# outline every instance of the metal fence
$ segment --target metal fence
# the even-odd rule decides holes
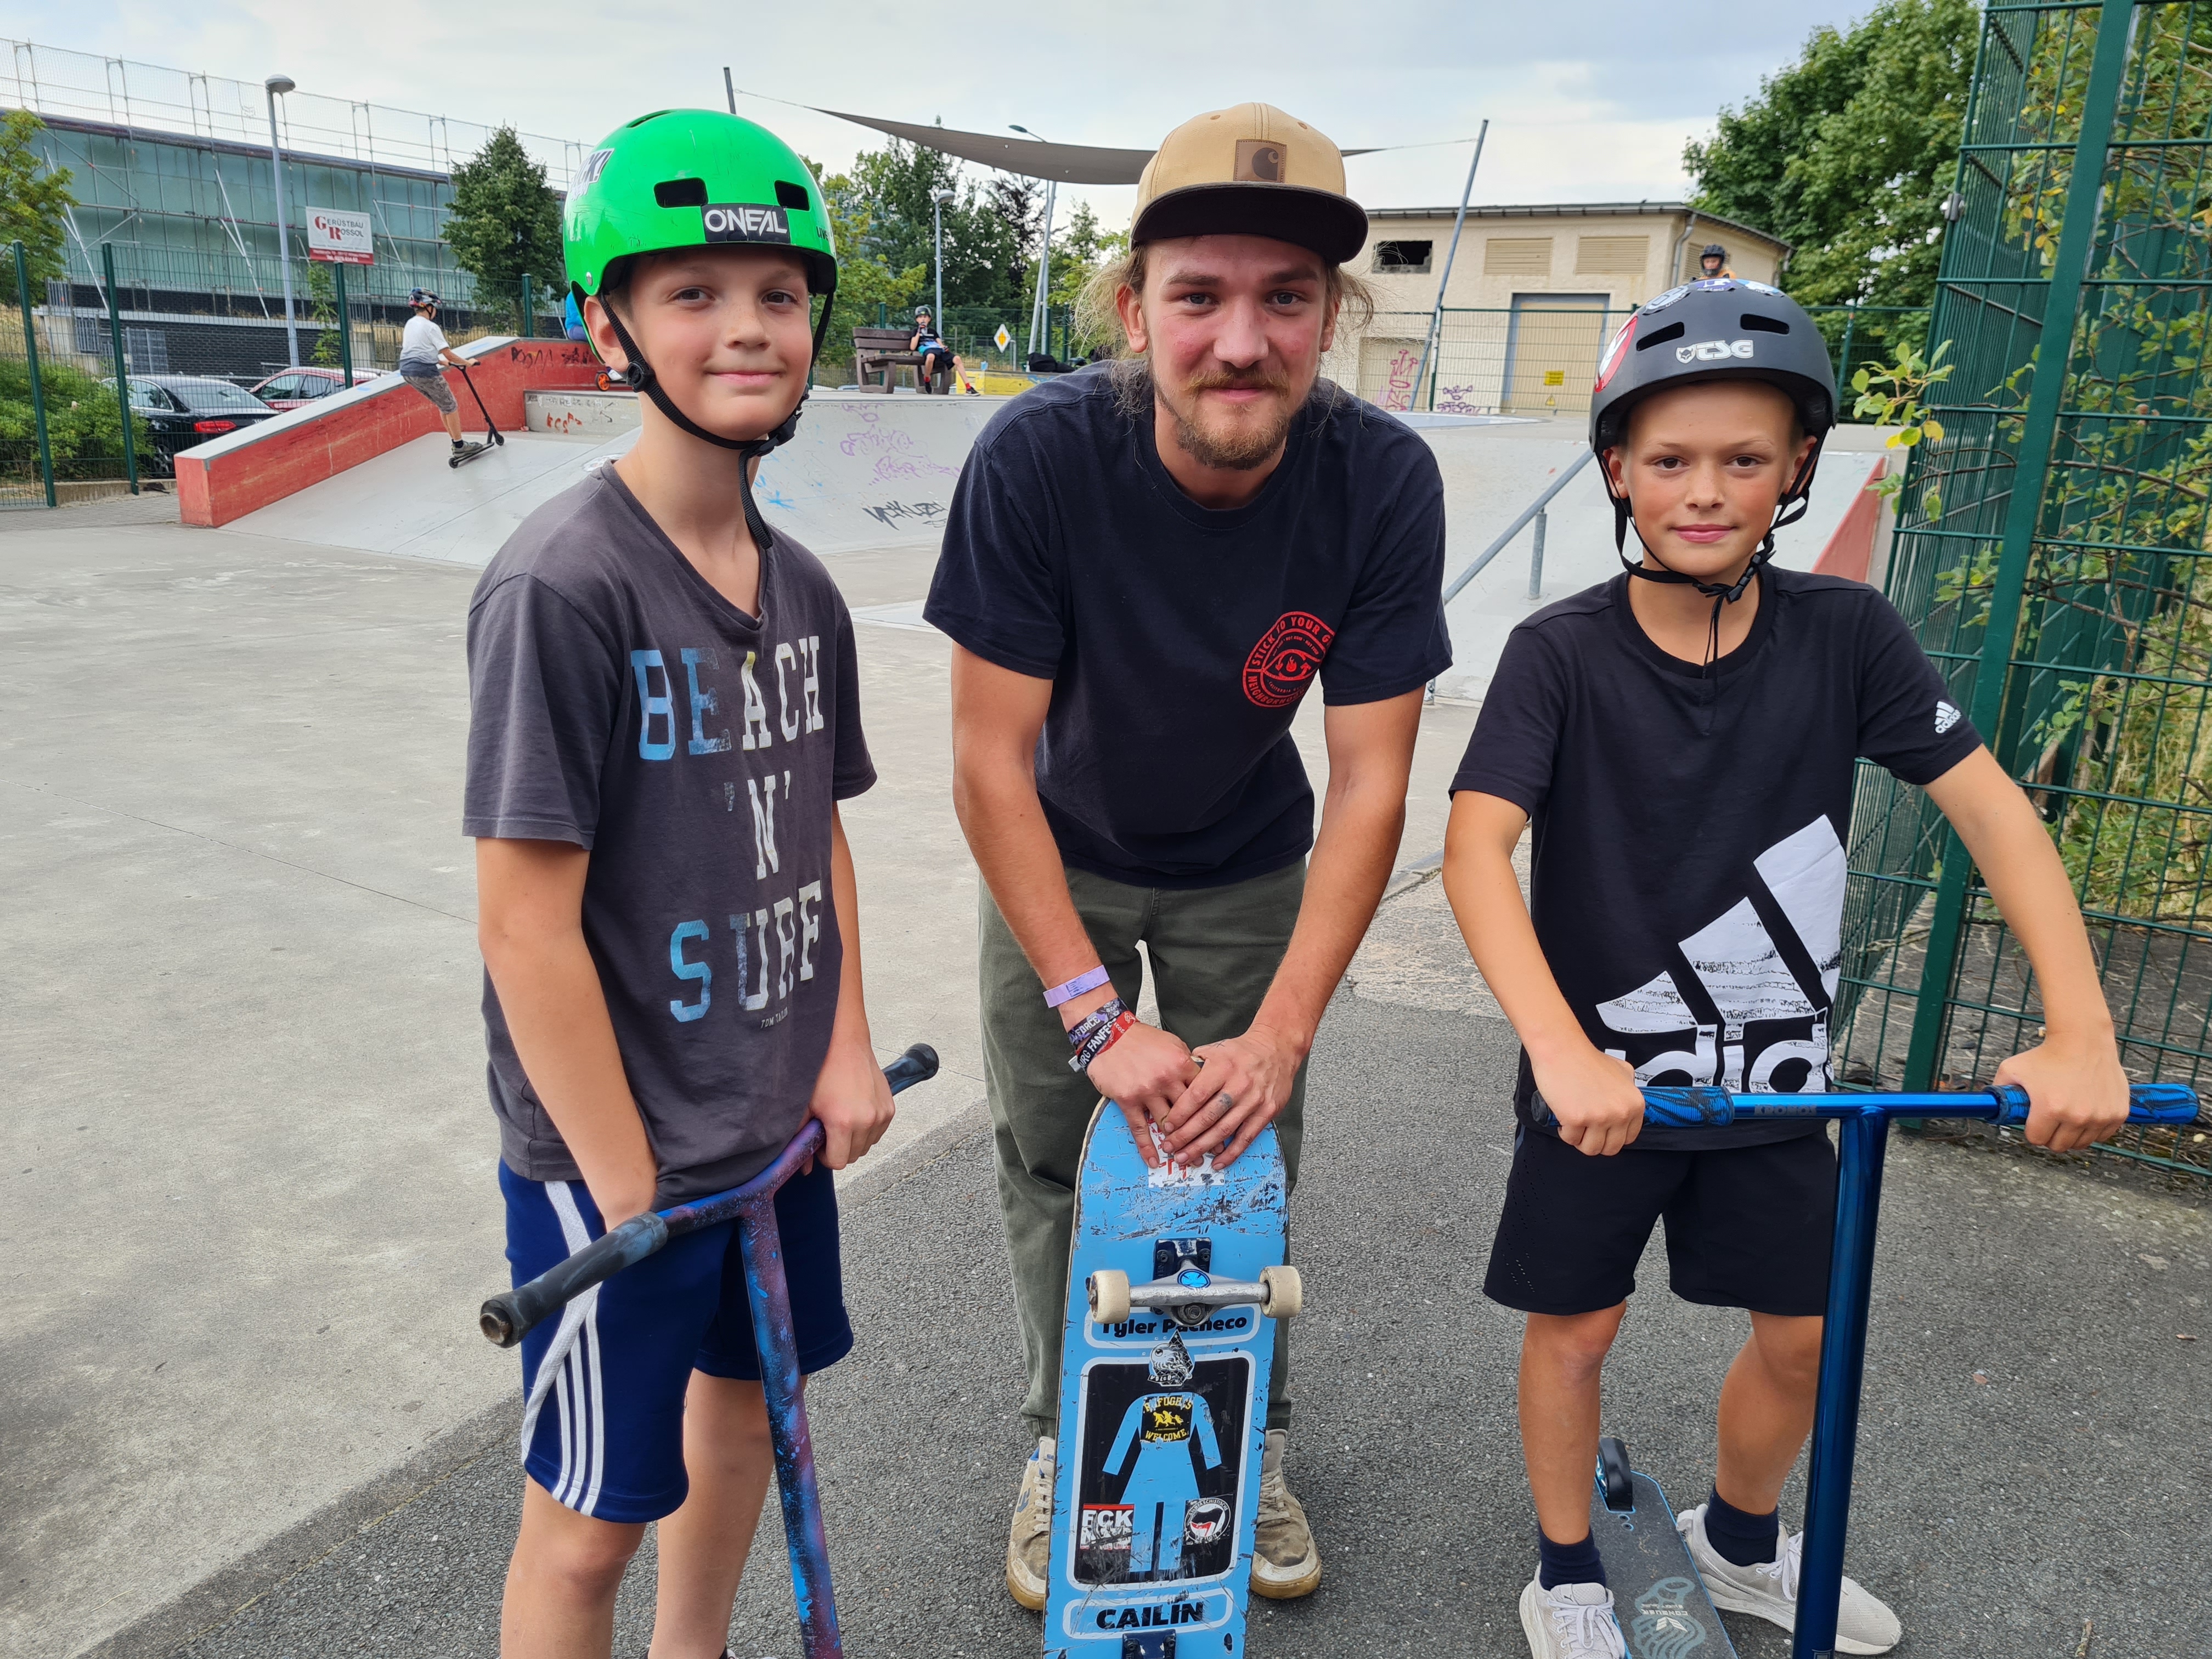
[[[195,404],[178,380],[218,381],[245,391],[303,365],[361,376],[396,368],[410,270],[294,260],[289,330],[282,267],[272,257],[212,254],[111,242],[73,250],[66,275],[45,282],[20,281],[13,250],[0,247],[0,508],[52,506],[157,483],[171,475],[177,450],[234,428],[236,409],[204,410],[205,426],[180,427],[165,403]],[[475,291],[467,305],[441,308],[439,324],[455,345],[493,333],[555,337],[563,332],[562,290],[554,280],[522,277],[509,295]],[[311,379],[302,386],[266,388],[268,398],[328,391],[339,382]],[[133,413],[127,447],[118,384],[128,385]]]
[[[1384,408],[1440,413],[1586,418],[1597,361],[1605,343],[1629,313],[1626,309],[1556,304],[1496,309],[1446,308],[1425,374],[1420,372],[1423,341],[1431,325],[1431,313],[1377,313],[1358,341],[1357,388],[1360,396]],[[1810,308],[1826,340],[1840,380],[1868,360],[1888,361],[1899,344],[1923,345],[1928,326],[1928,307],[1838,307]]]
[[[1930,332],[1959,367],[1929,398],[1944,436],[1916,450],[1901,501],[1888,590],[2002,763],[2037,801],[2081,897],[2132,1078],[2200,1082],[2212,1056],[2212,913],[2207,913],[2207,853],[2212,853],[2212,584],[2206,503],[2212,492],[2212,374],[2204,349],[2212,273],[2212,4],[2099,3],[1988,8]],[[1917,1089],[1987,1077],[2005,1055],[2037,1040],[2044,1017],[2035,978],[1963,847],[1922,795],[1867,766],[1856,787],[1838,1031],[1845,1081]],[[2200,1128],[2128,1134],[2116,1151],[2212,1173],[2212,1143]]]

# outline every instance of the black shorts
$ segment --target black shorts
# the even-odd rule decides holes
[[[1587,1156],[1548,1133],[1526,1129],[1519,1136],[1483,1289],[1492,1300],[1525,1312],[1569,1316],[1612,1308],[1634,1292],[1636,1267],[1658,1218],[1664,1217],[1672,1290],[1686,1301],[1782,1316],[1820,1316],[1825,1311],[1834,1215],[1837,1158],[1825,1133],[1750,1146],[1699,1152],[1628,1149],[1611,1158]]]

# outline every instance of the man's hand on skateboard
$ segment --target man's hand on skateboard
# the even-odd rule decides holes
[[[1588,1156],[1613,1156],[1634,1140],[1644,1124],[1645,1103],[1632,1069],[1625,1060],[1604,1053],[1584,1040],[1567,1046],[1563,1053],[1530,1060],[1538,1091],[1558,1120],[1559,1139]]]
[[[1119,1105],[1127,1118],[1139,1150],[1148,1167],[1158,1167],[1164,1162],[1155,1146],[1150,1124],[1166,1115],[1198,1069],[1186,1044],[1158,1027],[1135,1023],[1093,1061],[1086,1073],[1093,1087]]]
[[[1176,1097],[1161,1125],[1170,1155],[1184,1166],[1196,1166],[1211,1152],[1216,1169],[1229,1165],[1286,1106],[1304,1053],[1299,1045],[1285,1035],[1256,1024],[1243,1036],[1204,1046],[1194,1053],[1201,1067]]]
[[[843,1169],[866,1153],[890,1126],[895,1112],[891,1090],[868,1043],[856,1042],[834,1042],[819,1073],[810,1102],[808,1115],[822,1122],[824,1138],[818,1161],[834,1171]]]

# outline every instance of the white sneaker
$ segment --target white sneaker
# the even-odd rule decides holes
[[[1609,1588],[1595,1583],[1564,1583],[1547,1591],[1538,1577],[1533,1577],[1520,1596],[1519,1614],[1534,1659],[1626,1659],[1627,1651]]]
[[[1723,1610],[1753,1614],[1794,1632],[1804,1534],[1780,1532],[1776,1560],[1746,1566],[1729,1561],[1712,1547],[1705,1529],[1705,1504],[1680,1514],[1676,1523],[1713,1603]],[[1867,1656],[1887,1653],[1901,1638],[1901,1625],[1891,1609],[1847,1576],[1842,1580],[1835,1652]]]
[[[1262,1473],[1255,1520],[1255,1547],[1250,1583],[1254,1593],[1274,1600],[1297,1599],[1310,1594],[1322,1580],[1322,1563],[1302,1505],[1288,1490],[1282,1470],[1287,1431],[1269,1429],[1265,1434]]]
[[[1006,1555],[1006,1580],[1010,1593],[1020,1606],[1033,1611],[1042,1611],[1048,1601],[1051,1526],[1055,1476],[1055,1441],[1050,1437],[1041,1437],[1025,1466],[1013,1513]]]

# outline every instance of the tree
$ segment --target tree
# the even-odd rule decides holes
[[[72,175],[68,168],[50,168],[33,144],[35,136],[45,130],[43,123],[30,112],[17,110],[0,115],[0,244],[18,240],[24,243],[30,280],[36,283],[64,276],[64,242],[69,210],[76,204],[69,186]]]
[[[497,129],[474,158],[455,168],[445,236],[460,267],[476,280],[477,307],[505,319],[520,320],[521,279],[526,274],[556,288],[565,283],[559,196],[548,185],[544,167],[528,155],[512,126]]]
[[[880,252],[872,251],[874,222],[865,192],[848,174],[828,174],[809,158],[802,158],[813,175],[830,220],[838,257],[838,287],[823,340],[824,360],[831,363],[849,363],[853,328],[874,325],[884,312],[899,321],[925,287],[927,268],[916,264],[894,272]]]
[[[1931,302],[1940,251],[1942,203],[1953,186],[1981,18],[1973,0],[1885,0],[1847,33],[1826,26],[1814,33],[1799,63],[1762,82],[1759,94],[1739,109],[1723,109],[1715,138],[1686,147],[1684,163],[1698,183],[1692,206],[1766,230],[1795,246],[1781,284],[1802,303],[1922,307]]]
[[[1087,201],[1078,204],[1066,230],[1054,239],[1049,295],[1050,304],[1069,311],[1072,331],[1074,327],[1074,306],[1085,286],[1102,266],[1127,250],[1127,231],[1108,232],[1102,229]],[[1078,333],[1066,343],[1070,351],[1085,354],[1109,345],[1119,346],[1119,339],[1095,340]]]

